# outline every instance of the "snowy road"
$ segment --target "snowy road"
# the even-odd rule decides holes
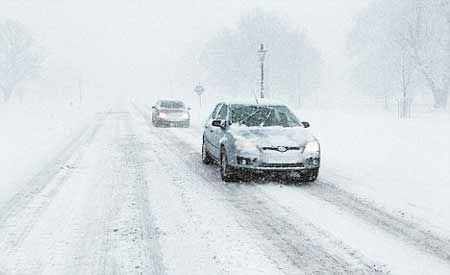
[[[243,183],[224,184],[220,179],[217,166],[203,166],[200,157],[201,129],[169,129],[152,127],[149,118],[149,110],[142,106],[130,107],[126,109],[100,114],[36,175],[29,181],[0,208],[0,274],[450,274],[450,238],[435,232],[425,225],[380,208],[339,187],[339,179],[322,177],[315,183],[308,185],[297,185],[260,179],[253,179]]]

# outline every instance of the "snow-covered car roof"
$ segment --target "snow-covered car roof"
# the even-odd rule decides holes
[[[248,99],[235,99],[224,101],[224,103],[234,105],[232,104],[241,105],[262,105],[266,106],[268,105],[273,106],[277,106],[279,105],[283,106],[287,105],[280,101],[272,99],[268,99],[264,98],[264,99],[259,98],[257,103],[256,98],[250,98]]]

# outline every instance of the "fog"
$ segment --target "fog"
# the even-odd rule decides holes
[[[450,274],[450,135],[448,101],[450,86],[450,0],[223,0],[161,1],[129,0],[0,0],[0,274],[351,274],[407,275]],[[199,84],[205,89],[200,98],[195,91]]]
[[[43,98],[60,97],[65,94],[77,93],[81,81],[89,96],[95,95],[108,98],[112,95],[148,95],[151,100],[159,96],[176,95],[186,97],[195,96],[192,90],[195,83],[205,81],[200,73],[187,71],[188,80],[179,80],[180,71],[175,74],[175,70],[186,56],[200,54],[207,42],[213,38],[225,28],[235,28],[241,16],[256,10],[268,12],[286,19],[293,27],[304,31],[312,46],[317,48],[325,63],[327,77],[322,85],[322,89],[339,87],[344,90],[346,86],[341,76],[348,63],[346,53],[347,37],[356,15],[367,6],[367,1],[352,0],[341,4],[330,1],[253,1],[87,1],[50,1],[0,0],[0,16],[2,20],[10,19],[20,22],[28,28],[39,46],[43,48],[45,55],[45,61],[42,72],[23,90],[29,95],[42,95]],[[276,52],[270,51],[268,58],[276,56]],[[259,43],[270,43],[270,41],[255,41],[255,45]],[[247,92],[243,92],[242,97],[248,96]],[[255,90],[259,86],[255,80]],[[257,59],[255,46],[255,61]]]

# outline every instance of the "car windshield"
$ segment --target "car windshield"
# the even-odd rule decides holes
[[[160,107],[161,106],[163,108],[171,108],[175,109],[178,108],[184,108],[184,106],[183,102],[179,101],[174,101],[164,100],[166,101],[161,101]]]
[[[236,125],[242,125],[251,127],[254,126],[268,127],[273,126],[292,127],[296,127],[301,126],[294,114],[285,106],[269,106],[247,105],[241,105],[237,104],[230,106],[231,112],[231,123]]]

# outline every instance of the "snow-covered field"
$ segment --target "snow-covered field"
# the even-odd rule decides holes
[[[221,180],[216,166],[202,165],[200,157],[202,123],[207,113],[198,114],[193,110],[194,123],[191,129],[154,128],[149,121],[149,106],[131,105],[97,112],[91,110],[20,108],[2,111],[2,129],[9,129],[1,138],[2,161],[0,191],[0,274],[303,274],[450,274],[450,218],[445,211],[450,177],[446,169],[450,159],[443,149],[450,145],[449,115],[425,115],[409,120],[400,121],[389,115],[335,111],[300,110],[299,116],[307,118],[322,146],[323,166],[318,181],[308,185],[297,185],[257,178],[249,182],[224,184]],[[14,116],[19,125],[5,118]]]
[[[85,106],[82,108],[70,106],[66,104],[51,103],[41,104],[33,103],[25,104],[6,104],[0,106],[0,153],[0,208],[10,196],[25,185],[37,173],[44,168],[45,163],[56,156],[60,150],[61,151],[90,123],[95,112],[93,108]]]
[[[335,111],[325,110],[304,110],[300,115],[308,118],[312,125],[312,130],[321,141],[323,166],[322,173],[324,179],[339,183],[339,187],[358,194],[401,214],[415,217],[450,235],[450,214],[449,210],[450,184],[450,153],[444,148],[450,148],[450,113],[416,113],[411,119],[399,120],[395,114],[380,111],[376,112],[365,111],[351,112],[344,109]]]

